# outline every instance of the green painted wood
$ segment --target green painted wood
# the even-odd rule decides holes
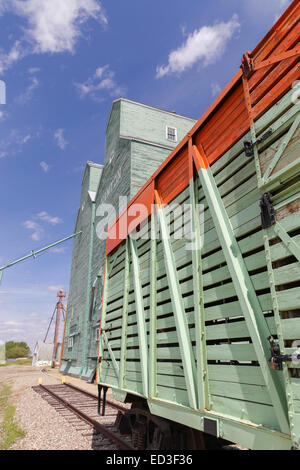
[[[210,345],[207,346],[207,360],[217,360],[228,361],[232,360],[243,361],[256,361],[257,359],[254,349],[252,344],[247,343],[243,344],[232,344]],[[180,347],[172,347],[165,346],[157,348],[157,360],[164,360],[172,358],[172,360],[181,360]],[[140,354],[139,349],[132,349],[130,345],[127,350],[127,359],[136,359],[140,360]],[[120,349],[115,349],[119,345],[119,341],[110,342],[110,343],[115,359],[119,360],[121,356]],[[192,348],[195,354],[195,347]]]
[[[157,326],[157,261],[157,246],[156,239],[157,227],[157,223],[156,214],[152,212],[151,219],[151,260],[150,283],[150,320],[149,329],[150,333],[149,344],[149,385],[150,397],[155,397],[157,394],[157,370],[156,347],[157,340],[156,336]],[[147,324],[146,329],[147,331]],[[145,316],[146,319],[146,313]]]
[[[295,287],[284,291],[278,291],[277,295],[278,299],[279,310],[282,311],[286,311],[296,309],[300,309],[300,295],[299,288]]]
[[[288,257],[291,256],[291,252],[289,248],[282,242],[280,243],[281,242],[278,243],[270,246],[271,259],[274,261],[280,260]],[[295,243],[299,246],[300,244],[300,235],[298,235],[292,238]]]
[[[224,382],[219,380],[218,381],[210,380],[209,383],[210,391],[211,395],[230,398],[240,400],[263,404],[272,405],[266,386],[258,385],[252,385],[236,383],[225,381]]]
[[[257,385],[264,386],[265,382],[260,368],[259,366],[223,365],[218,365],[208,364],[208,371],[210,380],[225,382],[225,381],[234,383],[247,384]]]
[[[291,387],[294,397],[296,400],[300,400],[300,378],[291,378]],[[299,410],[298,412],[300,412]]]
[[[285,245],[286,245],[292,255],[293,254],[297,259],[299,263],[300,261],[300,249],[299,244],[297,244],[295,240],[289,236],[280,223],[277,222],[274,227],[274,229],[275,233],[279,236]]]
[[[143,392],[144,396],[148,396],[149,390],[149,378],[148,376],[149,372],[147,344],[145,325],[145,320],[144,307],[142,301],[141,289],[141,285],[139,275],[139,263],[136,244],[135,240],[129,238],[130,242],[130,249],[132,261],[134,282],[135,299],[137,319],[138,328],[139,348],[139,353],[141,360],[142,366],[143,388]]]
[[[213,395],[212,398],[212,405],[211,410],[216,411],[222,414],[229,416],[238,418],[240,420],[244,420],[249,421],[255,423],[259,422],[263,426],[270,427],[276,430],[280,430],[277,420],[274,413],[274,408],[271,406],[239,400]]]
[[[201,169],[199,174],[214,220],[235,287],[252,339],[257,357],[262,368],[266,383],[268,387],[274,409],[282,431],[287,432],[289,428],[286,412],[285,393],[281,383],[275,375],[271,373],[266,357],[269,352],[269,347],[267,339],[269,333],[267,325],[264,320],[260,304],[256,296],[252,283],[242,257],[233,232],[233,227],[223,205],[216,186],[210,168],[206,170]]]
[[[201,281],[204,287],[204,314],[207,358],[217,363],[207,365],[212,412],[235,419],[235,423],[259,423],[276,430],[280,430],[275,408],[271,404],[274,397],[270,396],[265,367],[269,368],[269,350],[266,356],[266,364],[263,368],[256,365],[258,359],[253,343],[230,341],[250,337],[249,329],[231,277],[213,220],[213,213],[207,206],[201,185],[197,184],[199,201],[204,203],[206,209],[204,227],[205,238],[201,256]],[[186,407],[190,406],[182,361],[169,281],[165,266],[165,252],[163,242],[159,239],[155,246],[156,277],[151,282],[153,258],[150,241],[142,239],[150,230],[151,224],[143,228],[136,243],[139,262],[140,296],[143,305],[147,342],[155,352],[154,380],[157,384],[157,397],[165,407],[170,402]],[[259,293],[257,297],[262,313],[273,309],[271,294],[267,292],[270,285],[260,217],[259,201],[261,194],[257,187],[254,160],[245,159],[242,139],[211,167],[219,193],[239,248],[243,256],[245,271],[249,273],[252,286]],[[171,240],[170,245],[181,298],[187,324],[189,341],[199,342],[199,328],[195,328],[195,304],[192,253],[186,253],[183,240]],[[286,311],[296,309],[300,300],[298,287],[286,288],[299,277],[299,267],[296,263],[281,265],[281,260],[291,256],[282,242],[271,245],[272,260],[278,264],[274,269],[276,280],[283,290],[277,292],[279,305]],[[123,287],[124,251],[117,260],[112,273],[107,326],[111,328],[109,336],[117,363],[120,358],[120,340],[123,309]],[[141,375],[142,371],[139,350],[135,295],[131,288],[128,298],[127,357],[125,375],[127,389],[136,391],[142,384]],[[256,124],[256,135],[263,134],[272,120],[273,135],[258,148],[261,155],[275,142],[279,142],[293,115],[288,100],[285,96],[268,115],[268,120],[264,115]],[[290,214],[279,220],[285,230],[289,231],[299,227],[299,215]],[[286,334],[295,339],[297,327],[297,317],[284,320]],[[274,317],[266,317],[266,333],[276,334],[277,330]],[[189,187],[173,200],[181,205],[189,202]],[[173,235],[179,232],[178,219],[172,217],[166,225]],[[277,201],[284,207],[284,198],[291,195],[278,195]],[[155,329],[151,314],[155,310]],[[193,345],[193,352],[197,357],[197,346]],[[235,321],[217,322],[227,318]],[[239,360],[239,365],[229,362]],[[210,344],[214,341],[224,344]]]
[[[290,319],[284,319],[282,320],[282,324],[283,338],[286,340],[300,340],[300,339],[299,316],[298,318]]]
[[[236,294],[232,281],[216,287],[208,288],[209,284],[213,284],[230,279],[230,275],[227,267],[224,267],[203,276],[203,281],[205,289],[204,294],[204,300],[206,303],[215,301],[221,298],[229,298],[235,296]],[[165,290],[168,285],[167,276],[157,281],[157,289],[165,289],[157,294],[157,301],[160,302],[170,299],[170,295],[169,290]],[[252,281],[256,289],[263,289],[268,287],[268,276],[265,272],[251,276]],[[117,310],[122,311],[123,300],[120,296],[121,292],[117,296],[117,300],[112,303],[112,299],[108,307],[107,314],[113,314],[112,318],[117,315]],[[193,291],[193,282],[192,279],[181,283],[180,285],[182,294],[184,295]],[[179,277],[180,282],[182,277],[184,280],[188,275],[191,276],[191,266],[187,266],[182,270],[178,271]],[[149,296],[150,292],[150,287],[148,284],[143,290],[143,297]],[[132,292],[129,296],[129,302],[134,301],[134,293]],[[164,271],[160,271],[156,274],[161,275]],[[129,312],[133,310],[129,305]],[[214,279],[214,274],[216,271],[216,276]],[[144,279],[141,275],[141,281]]]
[[[278,449],[290,450],[291,446],[290,436],[286,436],[271,429],[251,423],[241,418],[233,419],[230,417],[217,413],[206,411],[202,413],[198,411],[193,411],[187,407],[180,407],[166,401],[155,400],[149,400],[149,405],[151,413],[158,415],[167,419],[172,416],[174,421],[201,431],[203,431],[203,417],[213,418],[219,420],[220,436],[232,442],[235,442],[245,447],[258,450],[280,450]]]
[[[125,378],[126,356],[126,349],[127,337],[128,331],[127,333],[128,315],[128,297],[130,285],[130,263],[129,252],[130,248],[129,244],[129,240],[126,240],[126,257],[124,279],[124,283],[123,306],[122,324],[121,341],[121,358],[120,365],[119,384],[119,388],[125,388]]]
[[[263,178],[263,182],[265,183],[267,182],[269,177],[273,172],[277,164],[283,156],[284,151],[285,153],[285,159],[288,159],[287,154],[289,152],[286,152],[285,151],[297,129],[300,123],[300,113],[298,113],[298,114],[293,121],[291,126],[289,130],[284,138],[281,142],[280,145],[264,173]]]
[[[180,348],[179,347],[180,354],[183,364],[187,390],[188,391],[189,403],[192,408],[197,408],[197,397],[196,399],[197,390],[195,381],[196,379],[196,371],[195,356],[192,350],[191,344],[188,332],[188,327],[185,316],[182,295],[182,290],[180,293],[180,288],[173,251],[167,233],[166,224],[164,216],[163,209],[159,208],[157,210],[157,216],[161,233],[162,244],[164,248],[165,262],[165,266],[168,278],[170,288],[172,304],[179,340]],[[157,348],[157,358],[160,359],[161,348]],[[158,303],[160,294],[158,292],[157,297]]]
[[[166,400],[166,401],[185,406],[189,406],[189,402],[188,393],[184,390],[179,389],[160,386],[158,384],[157,389],[157,398],[161,400]]]

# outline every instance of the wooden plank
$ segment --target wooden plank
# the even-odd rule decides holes
[[[264,404],[271,405],[270,397],[265,386],[259,385],[252,385],[236,383],[232,383],[227,381],[219,381],[209,380],[209,388],[211,395],[217,395],[223,397],[259,403]]]
[[[293,288],[283,291],[277,291],[279,310],[282,311],[286,311],[296,309],[300,309],[300,291],[298,287]]]
[[[257,361],[257,357],[254,348],[252,344],[241,344],[233,343],[235,344],[209,345],[207,347],[207,356],[208,360],[215,360],[228,361],[232,360],[243,361]]]
[[[187,392],[184,390],[179,389],[175,388],[169,388],[161,386],[157,386],[157,398],[162,400],[166,400],[174,403],[186,406],[189,406],[189,401]]]
[[[278,285],[282,285],[298,281],[300,280],[300,264],[297,260],[297,262],[293,263],[274,269],[274,274],[275,284]]]
[[[225,415],[238,418],[240,421],[245,420],[261,424],[262,426],[271,427],[274,429],[279,429],[278,423],[274,413],[274,410],[272,406],[255,403],[213,395],[211,398],[212,402],[211,411],[219,412]]]
[[[265,384],[263,376],[261,371],[260,366],[252,366],[230,365],[220,365],[208,364],[208,369],[209,379],[215,381],[219,380],[223,382],[236,382],[242,384],[264,385]]]
[[[294,399],[299,400],[300,400],[300,378],[291,378],[290,380],[291,384],[291,388],[293,393]]]
[[[286,340],[300,340],[300,318],[298,317],[299,318],[283,319],[282,318],[281,325],[282,325],[283,337]]]

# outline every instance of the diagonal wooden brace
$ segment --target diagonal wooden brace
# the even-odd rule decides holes
[[[199,175],[202,186],[225,257],[227,264],[245,319],[262,372],[274,409],[280,428],[283,433],[290,433],[289,423],[287,415],[287,407],[285,391],[281,381],[276,372],[271,370],[268,363],[269,353],[269,344],[267,339],[270,334],[269,329],[243,258],[229,219],[210,167],[205,167],[206,158],[202,146],[199,153],[197,146],[193,146],[193,157],[200,168]]]

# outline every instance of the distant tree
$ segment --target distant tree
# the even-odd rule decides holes
[[[7,359],[14,359],[22,357],[28,357],[30,352],[30,349],[26,342],[19,342],[9,341],[7,342],[6,343],[6,355]]]

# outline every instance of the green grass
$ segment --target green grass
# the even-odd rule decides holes
[[[32,365],[32,358],[27,358],[29,359],[19,359],[21,360],[16,359],[15,361],[11,362],[7,362],[4,364],[0,364],[0,367],[6,367],[10,365],[14,365],[18,366],[25,365]]]
[[[29,359],[18,360],[18,359],[14,362],[12,363],[15,365],[32,365],[32,358],[27,358]]]
[[[1,417],[0,426],[0,450],[8,450],[17,440],[25,437],[26,432],[20,428],[14,419],[15,411],[15,407],[8,402],[11,396],[11,389],[8,385],[4,385],[0,391],[0,413]]]

